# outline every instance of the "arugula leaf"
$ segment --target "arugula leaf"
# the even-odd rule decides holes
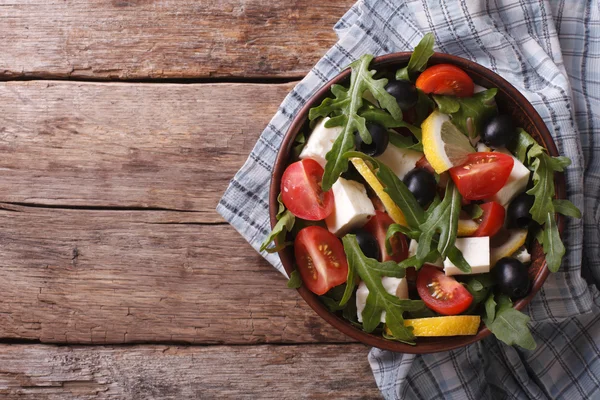
[[[304,133],[300,132],[295,139],[294,142],[292,149],[292,159],[298,159],[298,158],[304,147],[306,143],[306,139]]]
[[[354,235],[348,233],[342,240],[350,269],[354,269],[369,290],[365,307],[362,313],[363,323],[363,329],[367,332],[372,332],[379,325],[382,312],[386,310],[386,324],[394,337],[400,340],[410,341],[414,339],[412,332],[412,327],[405,327],[403,316],[404,311],[418,311],[424,307],[424,303],[419,300],[410,300],[400,299],[388,293],[384,288],[381,280],[382,276],[404,277],[405,269],[398,268],[397,264],[393,262],[380,263],[373,259],[367,258],[362,252]]]
[[[481,218],[483,214],[483,210],[480,206],[480,205],[474,203],[469,205],[465,208],[465,210],[471,219],[475,220]]]
[[[527,325],[530,320],[528,316],[513,308],[512,302],[506,295],[500,295],[498,299],[498,304],[494,311],[491,310],[494,299],[492,294],[486,302],[486,315],[484,318],[484,322],[488,328],[496,337],[496,338],[509,345],[517,345],[525,349],[532,350],[536,349],[536,343]]]
[[[295,216],[288,210],[286,210],[281,200],[281,193],[278,197],[279,207],[277,217],[278,221],[270,233],[265,239],[261,245],[259,251],[266,251],[269,253],[275,253],[292,244],[292,242],[286,242],[285,239],[287,233],[293,229],[295,222]],[[267,247],[273,242],[275,242],[275,246],[271,247]]]
[[[410,80],[410,76],[417,72],[421,72],[426,68],[428,60],[434,53],[433,49],[434,43],[434,36],[431,32],[426,34],[415,48],[410,58],[407,66],[398,70],[396,73],[396,80]]]
[[[461,130],[467,136],[473,138],[479,135],[485,121],[497,113],[497,108],[494,98],[497,93],[497,89],[493,88],[475,94],[470,97],[461,98],[450,96],[446,96],[434,95],[433,97],[441,112],[451,115],[453,124]]]
[[[341,305],[340,302],[341,299],[345,290],[345,284],[343,284],[332,288],[325,294],[318,297],[326,306],[331,312],[335,312],[344,309],[346,305]]]
[[[455,96],[451,96],[437,95],[432,95],[433,98],[437,105],[440,112],[446,114],[450,114],[458,112],[460,108],[460,103]]]
[[[533,172],[533,187],[527,193],[534,196],[534,203],[530,210],[532,219],[541,224],[545,222],[548,213],[554,213],[554,207],[552,202],[552,198],[555,192],[554,179],[554,172],[562,172],[564,168],[565,163],[558,159],[550,156],[546,153],[542,151],[538,151],[533,148],[528,153],[529,159],[533,158],[531,165]]]
[[[565,252],[564,244],[562,243],[555,218],[555,212],[577,218],[581,218],[581,212],[569,200],[552,200],[555,192],[554,177],[555,172],[561,172],[572,162],[566,157],[553,157],[547,154],[544,148],[535,141],[528,133],[521,129],[516,140],[511,149],[518,159],[523,161],[533,172],[533,187],[526,192],[534,197],[534,203],[530,210],[531,218],[543,226],[537,237],[543,248],[549,270],[555,272],[559,269]]]
[[[473,302],[470,311],[475,311],[478,307],[481,302],[488,298],[489,289],[493,286],[494,282],[489,273],[481,274],[469,277],[468,281],[466,283],[466,287],[473,297]]]
[[[388,130],[390,143],[397,147],[416,150],[422,152],[422,142],[421,144],[422,133],[420,128],[404,121],[397,121],[388,113],[384,110],[370,106],[363,111],[359,111],[359,115],[368,121],[377,123],[387,128],[406,128],[413,134],[414,138],[402,135],[392,130]]]
[[[367,69],[374,56],[367,54],[350,64],[351,72],[350,85],[348,89],[340,85],[333,85],[331,90],[335,98],[327,98],[319,106],[312,108],[309,112],[309,119],[312,120],[319,117],[324,117],[334,113],[340,113],[332,117],[326,123],[325,127],[341,126],[342,130],[336,139],[331,150],[326,155],[326,164],[322,182],[323,191],[328,191],[341,174],[347,170],[349,161],[341,156],[354,148],[354,133],[358,131],[363,141],[368,144],[372,141],[370,134],[367,129],[365,118],[358,114],[359,109],[363,106],[363,93],[368,90],[378,101],[381,107],[387,110],[395,120],[402,120],[402,112],[397,103],[395,98],[385,90],[388,79],[374,79],[373,76],[376,71]]]
[[[573,203],[568,200],[564,199],[553,199],[553,205],[556,212],[561,214],[567,216],[580,219],[581,217],[581,212]]]
[[[293,270],[291,274],[287,283],[287,287],[291,289],[297,289],[302,286],[302,280],[298,270]]]
[[[485,311],[484,322],[487,326],[491,325],[491,324],[495,318],[495,312],[497,304],[494,299],[494,294],[492,293],[487,299],[485,302]]]
[[[561,240],[556,221],[553,212],[546,214],[546,219],[545,224],[538,238],[545,254],[548,268],[551,272],[557,272],[560,267],[562,259],[565,253],[565,247]]]
[[[447,256],[450,261],[460,270],[465,273],[471,273],[472,271],[471,267],[464,257],[461,251],[453,244],[449,251]]]
[[[420,233],[416,231],[410,229],[399,224],[391,224],[388,228],[386,235],[385,244],[386,250],[389,256],[393,253],[391,241],[392,237],[398,233],[402,233],[411,239],[418,239]]]
[[[421,234],[416,256],[420,260],[424,259],[430,251],[434,235],[440,233],[437,249],[441,256],[445,258],[453,247],[457,236],[458,222],[461,205],[461,196],[453,182],[449,180],[443,201],[436,206],[419,227]]]
[[[420,126],[423,121],[430,115],[431,111],[435,108],[435,104],[433,100],[426,94],[421,90],[417,88],[418,98],[417,103],[415,107],[416,115],[416,120],[414,121],[415,125]]]
[[[371,163],[376,172],[378,178],[384,187],[384,190],[390,197],[403,213],[406,220],[410,228],[417,229],[424,218],[424,212],[422,208],[416,200],[413,194],[391,169],[384,164],[379,162],[375,159],[363,153],[353,151],[345,153],[343,157],[347,159],[352,158],[360,158]]]

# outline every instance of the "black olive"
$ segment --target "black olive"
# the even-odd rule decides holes
[[[530,210],[534,202],[534,197],[524,192],[523,192],[514,199],[509,205],[507,209],[506,218],[508,228],[526,228],[530,225],[532,218]]]
[[[428,205],[435,197],[437,185],[434,175],[425,169],[421,168],[415,168],[406,174],[403,180],[407,187],[413,194],[420,205],[424,207]]]
[[[366,144],[362,139],[358,131],[355,134],[355,142],[357,150],[366,154],[374,157],[380,155],[384,152],[388,145],[389,141],[389,134],[386,128],[378,124],[372,123],[367,123],[366,126],[371,136],[372,140],[371,144]]]
[[[363,253],[366,257],[371,258],[378,260],[380,259],[380,250],[379,245],[375,237],[369,232],[364,229],[358,229],[350,233],[355,235],[360,248]]]
[[[404,111],[408,110],[415,106],[418,100],[418,93],[416,88],[414,84],[409,81],[402,80],[400,81],[391,81],[385,86],[385,90],[390,94],[395,97],[398,104],[400,108]]]
[[[483,143],[489,146],[498,147],[506,146],[512,142],[517,136],[517,130],[510,116],[506,115],[499,115],[493,117],[487,121],[483,128],[481,136]]]
[[[527,268],[518,260],[513,258],[506,257],[501,259],[497,262],[492,270],[499,288],[500,288],[501,292],[512,298],[520,298],[525,296],[529,292],[530,284]]]

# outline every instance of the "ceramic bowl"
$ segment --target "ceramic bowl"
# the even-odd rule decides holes
[[[539,143],[545,147],[550,155],[557,156],[558,152],[547,126],[534,108],[519,91],[507,81],[487,68],[468,60],[448,54],[436,53],[430,59],[428,65],[447,63],[460,67],[472,78],[475,83],[487,88],[499,88],[495,99],[501,112],[511,115],[516,125],[522,127]],[[338,315],[329,311],[317,296],[303,286],[297,290],[311,308],[326,321],[345,334],[365,344],[387,350],[406,353],[428,353],[452,350],[479,341],[492,333],[482,324],[475,336],[464,336],[429,338],[417,338],[414,346],[386,339],[379,334],[366,333]],[[334,84],[348,84],[351,70],[346,69],[330,81],[311,98],[307,102],[296,116],[283,140],[273,171],[269,197],[271,226],[275,226],[278,207],[277,197],[279,193],[282,174],[290,161],[291,148],[296,137],[307,126],[309,109],[320,104],[324,98],[330,96],[330,87]],[[514,306],[518,310],[523,309],[536,294],[548,276],[549,271],[540,245],[536,242],[531,250],[532,262],[529,268],[529,274],[533,284],[528,296],[517,301]],[[407,64],[411,54],[409,51],[376,57],[371,64],[370,69],[393,71]],[[279,255],[288,274],[294,270],[294,257],[292,248],[287,246]],[[556,198],[565,198],[565,183],[563,174],[557,174],[555,180]],[[561,234],[564,227],[564,220],[559,216],[558,224]]]

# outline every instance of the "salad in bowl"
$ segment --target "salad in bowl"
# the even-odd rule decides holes
[[[492,333],[507,344],[533,349],[536,344],[527,326],[529,318],[520,311],[541,286],[549,271],[557,271],[565,251],[560,235],[563,215],[580,218],[579,210],[564,197],[564,182],[561,173],[571,162],[568,158],[559,156],[546,126],[530,104],[506,81],[485,68],[458,57],[433,53],[433,35],[427,34],[413,52],[377,57],[364,55],[316,94],[296,117],[280,151],[272,179],[271,194],[272,231],[260,249],[279,253],[290,278],[288,286],[299,289],[302,296],[319,314],[343,332],[363,342],[383,349],[417,353],[447,350],[469,344]]]

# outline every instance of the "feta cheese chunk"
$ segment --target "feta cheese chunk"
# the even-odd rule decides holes
[[[423,153],[413,150],[399,148],[391,144],[389,144],[384,152],[379,156],[374,158],[382,162],[387,166],[401,179],[410,171],[415,168],[416,162],[423,157]]]
[[[329,117],[325,117],[319,121],[312,131],[302,151],[299,156],[300,159],[310,158],[316,160],[324,169],[326,162],[325,156],[331,149],[336,138],[342,130],[342,127],[325,128],[325,124]]]
[[[526,247],[523,247],[514,254],[511,256],[518,260],[524,264],[531,262],[531,255],[528,251]]]
[[[514,164],[506,184],[490,199],[506,207],[518,195],[526,189],[530,175],[530,170],[507,150],[503,149],[500,149],[495,151],[497,151],[511,156],[514,160]]]
[[[465,238],[457,238],[455,242],[456,247],[462,252],[463,256],[472,268],[471,274],[476,274],[485,273],[490,271],[490,258],[489,237],[467,237]],[[460,271],[447,257],[443,264],[445,273],[447,276],[456,275],[465,275],[465,272]]]
[[[402,278],[386,277],[382,277],[382,282],[383,286],[388,293],[402,299],[408,299],[408,287],[406,279]],[[359,322],[362,322],[362,312],[364,309],[366,304],[366,300],[369,293],[368,289],[364,282],[361,282],[358,286],[356,294],[357,317]],[[382,311],[380,322],[385,322],[386,311]]]
[[[375,215],[375,210],[373,205],[367,194],[365,187],[361,183],[354,181],[345,179],[340,177],[332,186],[335,206],[331,215],[327,217],[325,221],[329,231],[336,235],[341,236],[355,228],[361,227],[367,222],[370,217]]]
[[[412,239],[411,240],[409,244],[408,255],[409,258],[417,254],[418,243],[416,240]],[[442,268],[444,264],[443,265],[443,261],[440,256],[436,261],[432,263],[428,263],[428,264],[433,265],[437,267]]]

